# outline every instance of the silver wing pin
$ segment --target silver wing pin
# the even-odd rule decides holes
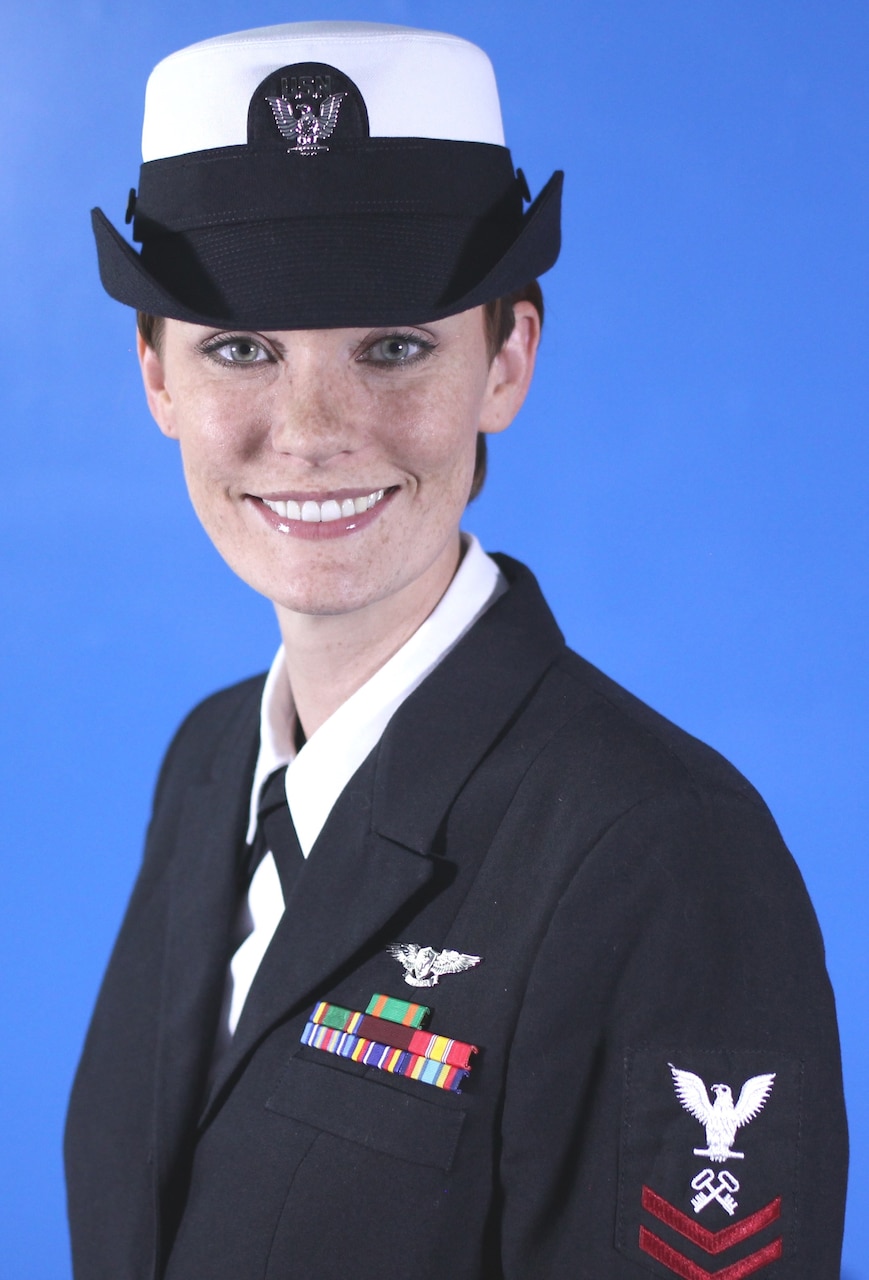
[[[400,962],[405,971],[404,978],[409,985],[420,987],[431,987],[437,985],[439,978],[446,974],[458,973],[478,965],[483,957],[463,953],[453,950],[438,951],[431,947],[423,947],[410,943],[391,944],[388,948],[391,955]]]
[[[288,148],[288,152],[311,155],[330,150],[327,146],[321,145],[321,141],[330,138],[336,127],[342,101],[347,95],[343,92],[329,95],[320,104],[318,115],[308,103],[298,103],[298,115],[291,101],[283,97],[267,97],[280,133],[288,141],[295,141],[296,145]]]

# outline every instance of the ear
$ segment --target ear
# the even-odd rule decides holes
[[[171,438],[177,438],[177,432],[174,425],[174,416],[172,399],[167,387],[163,362],[157,351],[145,342],[141,334],[137,332],[137,351],[147,402],[151,413],[163,434]]]
[[[540,317],[536,307],[530,301],[518,301],[514,307],[515,325],[509,337],[490,365],[485,402],[478,430],[487,433],[497,433],[509,426],[523,404],[533,375],[541,333]]]

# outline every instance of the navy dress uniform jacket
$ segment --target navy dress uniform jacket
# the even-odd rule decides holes
[[[844,1194],[846,1142],[835,1014],[819,932],[800,877],[761,798],[732,767],[569,651],[529,572],[501,557],[511,586],[400,709],[329,815],[252,987],[233,1044],[207,1083],[236,907],[263,680],[248,681],[208,699],[189,716],[170,747],[159,779],[143,865],[99,996],[70,1103],[66,1144],[70,1220],[76,1280],[308,1280],[312,1277],[599,1280],[661,1276],[834,1280],[838,1273]],[[427,1004],[433,1031],[479,1047],[460,1094],[398,1076],[299,1043],[316,1001],[363,1011],[374,992]],[[409,986],[387,947],[399,941],[479,955],[482,963],[425,989]]]

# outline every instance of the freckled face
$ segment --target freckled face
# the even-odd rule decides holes
[[[436,602],[454,572],[459,553],[459,526],[474,472],[476,432],[502,430],[522,403],[505,392],[501,356],[490,365],[486,349],[482,307],[417,328],[250,332],[223,331],[166,320],[160,356],[145,348],[141,353],[149,404],[163,432],[179,441],[188,488],[198,516],[221,555],[240,577],[283,609],[310,614],[348,613],[404,592]]]

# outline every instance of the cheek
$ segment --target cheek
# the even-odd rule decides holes
[[[268,420],[261,407],[240,396],[215,398],[203,397],[197,402],[195,414],[180,425],[179,440],[184,466],[188,479],[225,477],[229,479],[238,466],[256,455],[264,436],[268,435]]]
[[[454,482],[461,489],[467,476],[468,485],[474,468],[479,412],[478,396],[467,394],[467,387],[440,388],[434,395],[430,387],[402,395],[400,406],[394,397],[382,397],[378,409],[379,420],[385,430],[393,460],[415,480],[421,489]]]

